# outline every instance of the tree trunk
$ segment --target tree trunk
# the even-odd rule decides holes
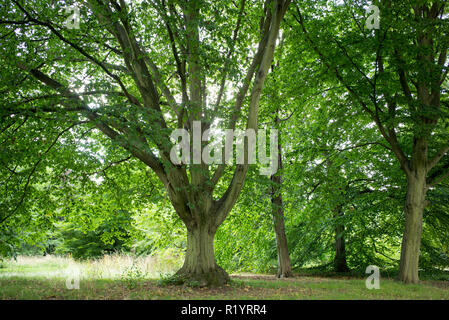
[[[422,222],[423,214],[426,204],[426,182],[424,174],[415,174],[414,177],[409,177],[407,187],[408,188],[404,213],[405,211],[405,231],[404,231],[401,251],[399,279],[405,283],[418,283],[419,279],[418,272],[420,249],[422,230]]]
[[[276,241],[278,260],[278,269],[277,276],[278,278],[291,277],[292,273],[289,254],[287,240],[285,232],[285,228],[283,210],[281,209],[273,215],[274,228],[276,236]]]
[[[219,266],[218,265],[215,260],[214,249],[214,239],[215,233],[214,229],[205,224],[200,225],[196,224],[193,224],[187,227],[187,248],[184,263],[182,267],[177,273],[177,275],[183,283],[191,283],[196,282],[201,286],[221,286],[231,281],[226,271]]]
[[[278,268],[277,277],[291,277],[292,275],[290,260],[286,235],[285,231],[284,214],[281,187],[282,183],[282,177],[280,172],[276,175],[272,175],[271,180],[273,183],[271,199],[272,203],[272,212],[275,235],[276,235],[276,241],[278,260]],[[282,149],[280,135],[278,138],[278,169],[282,170]],[[275,122],[279,127],[280,119],[276,114]]]
[[[349,270],[346,259],[345,240],[344,234],[345,230],[345,227],[343,223],[338,222],[335,229],[335,248],[334,271],[339,272],[348,272]],[[341,218],[345,215],[340,204],[335,210],[335,218]]]

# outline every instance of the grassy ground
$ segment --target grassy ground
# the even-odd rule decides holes
[[[100,260],[79,263],[67,258],[47,257],[21,257],[16,261],[6,261],[0,269],[0,299],[158,299],[286,299],[420,299],[449,300],[449,281],[425,280],[418,285],[405,285],[390,278],[382,277],[379,290],[368,290],[365,286],[365,279],[353,276],[340,277],[330,274],[301,273],[290,279],[277,279],[272,275],[239,274],[232,276],[232,283],[222,288],[211,289],[164,285],[164,275],[171,272],[170,268],[166,268],[167,261],[163,259],[147,258],[134,259],[126,256],[108,256]],[[79,289],[68,290],[66,286],[67,276],[75,270],[79,270],[80,276]],[[168,260],[175,267],[180,262]],[[162,276],[162,281],[155,278]]]

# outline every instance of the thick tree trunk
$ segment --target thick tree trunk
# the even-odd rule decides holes
[[[348,272],[349,270],[346,259],[345,239],[344,235],[345,227],[343,223],[337,223],[335,230],[335,248],[334,271],[339,272]],[[342,218],[344,214],[341,206],[337,206],[339,207],[335,211],[335,218]]]
[[[423,214],[426,204],[426,185],[425,174],[420,174],[419,173],[408,179],[406,203],[404,211],[405,213],[405,230],[403,236],[400,264],[399,279],[405,283],[418,283],[419,279],[418,272],[420,249],[422,230],[422,222]]]
[[[229,275],[215,262],[214,247],[214,239],[215,233],[214,229],[205,224],[201,225],[193,224],[187,228],[188,232],[187,237],[187,248],[184,263],[182,267],[177,273],[177,275],[183,283],[191,283],[196,282],[201,286],[222,286],[230,281]]]

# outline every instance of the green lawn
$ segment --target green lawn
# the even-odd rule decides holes
[[[0,299],[154,299],[432,299],[436,300],[449,299],[449,281],[424,280],[418,285],[405,285],[392,279],[381,278],[380,290],[368,290],[365,286],[365,279],[354,277],[339,277],[312,275],[298,275],[290,279],[277,279],[271,275],[263,275],[247,274],[233,275],[231,284],[222,288],[213,289],[166,285],[156,279],[152,279],[149,272],[137,268],[127,269],[121,273],[109,273],[99,272],[101,263],[96,265],[97,271],[93,273],[87,262],[74,265],[72,261],[65,259],[50,258],[46,259],[40,258],[36,260],[26,259],[6,262],[0,270]],[[66,276],[64,270],[70,266],[84,267],[78,289],[69,290],[66,286]],[[152,268],[147,265],[134,263],[134,266]]]

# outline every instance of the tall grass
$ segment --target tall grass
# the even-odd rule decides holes
[[[4,278],[17,277],[65,278],[70,274],[76,271],[80,275],[80,279],[87,279],[91,280],[100,279],[120,279],[124,277],[132,271],[141,275],[148,279],[153,278],[158,278],[162,275],[173,273],[182,266],[182,253],[172,250],[166,250],[151,256],[134,256],[130,254],[118,254],[105,255],[98,259],[93,259],[82,261],[75,260],[69,256],[65,257],[48,255],[46,256],[18,256],[16,260],[12,259],[3,261],[3,268],[0,268],[0,277]]]

